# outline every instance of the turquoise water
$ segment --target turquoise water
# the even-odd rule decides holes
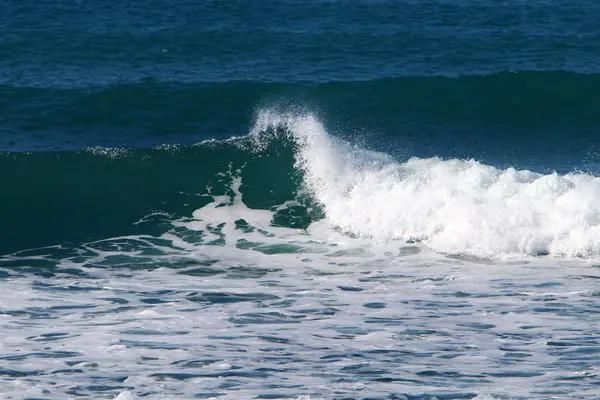
[[[14,1],[0,3],[0,172],[0,392],[10,398],[58,398],[159,399],[167,398],[272,399],[585,399],[598,397],[598,260],[600,256],[600,189],[598,143],[600,124],[600,5],[590,1],[315,1],[205,2]]]

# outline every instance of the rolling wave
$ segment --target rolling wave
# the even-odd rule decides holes
[[[315,114],[296,111],[283,112],[265,108],[258,113],[254,126],[246,136],[227,140],[209,140],[192,147],[163,147],[147,150],[90,149],[76,152],[4,153],[0,160],[0,169],[15,171],[16,178],[2,197],[1,218],[14,228],[11,237],[2,244],[6,250],[69,240],[79,240],[144,230],[165,229],[165,225],[134,224],[148,214],[163,213],[175,216],[185,216],[211,202],[215,196],[231,193],[232,179],[239,180],[244,202],[250,209],[273,210],[288,200],[299,199],[305,205],[303,224],[286,223],[291,227],[305,229],[324,224],[343,233],[376,241],[421,241],[440,253],[497,256],[549,255],[564,257],[597,257],[600,253],[600,177],[580,172],[543,174],[527,170],[494,167],[471,159],[413,158],[400,160],[386,153],[373,151],[330,134]],[[47,222],[42,227],[36,223],[41,212]],[[316,213],[309,212],[315,204]]]
[[[600,253],[600,178],[586,173],[541,174],[526,170],[500,169],[471,160],[428,158],[412,158],[405,162],[398,162],[384,154],[363,150],[329,136],[321,123],[313,115],[283,115],[266,111],[260,115],[253,134],[275,127],[285,127],[284,132],[291,134],[299,145],[295,166],[303,172],[303,186],[323,208],[326,221],[334,227],[357,236],[380,240],[423,241],[436,251],[449,254],[467,254],[481,256],[547,255],[573,257],[597,257]]]

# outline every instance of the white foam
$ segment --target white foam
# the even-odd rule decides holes
[[[121,393],[113,400],[137,400],[138,398],[130,392],[129,391],[125,391]]]
[[[421,240],[437,252],[483,256],[514,256],[548,254],[558,256],[594,258],[600,255],[600,178],[582,173],[544,175],[525,170],[520,171],[510,168],[503,170],[471,160],[431,158],[427,159],[413,158],[403,163],[393,162],[388,155],[360,149],[328,135],[322,123],[311,114],[284,114],[267,110],[260,113],[251,134],[262,147],[261,132],[283,128],[297,143],[296,167],[303,171],[305,187],[324,208],[327,224],[343,231],[378,241],[393,240]]]
[[[496,400],[500,398],[494,396],[490,394],[485,393],[481,393],[472,400]]]

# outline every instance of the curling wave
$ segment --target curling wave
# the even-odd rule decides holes
[[[438,252],[484,256],[544,255],[574,257],[595,257],[600,255],[600,178],[585,173],[541,174],[526,170],[500,169],[471,160],[428,158],[412,158],[405,162],[397,162],[385,154],[368,151],[331,137],[317,118],[310,114],[284,114],[268,110],[260,113],[251,135],[258,139],[263,132],[279,129],[296,142],[295,167],[303,172],[303,188],[322,206],[326,221],[342,231],[377,240],[422,241]]]

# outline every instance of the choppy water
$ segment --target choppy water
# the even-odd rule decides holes
[[[16,268],[10,281],[2,280],[3,305],[2,390],[16,398],[59,398],[85,396],[108,398],[126,390],[144,398],[336,398],[460,399],[515,398],[595,398],[598,388],[598,307],[597,272],[576,263],[533,260],[527,262],[493,263],[435,256],[416,246],[390,247],[385,253],[373,254],[353,243],[319,246],[297,237],[292,245],[278,245],[280,253],[302,244],[304,251],[278,255],[273,247],[257,251],[211,246],[170,252],[164,256],[141,257],[116,248],[157,248],[142,238],[118,239],[88,246],[88,262],[36,275],[28,268]],[[156,267],[142,266],[144,258]]]
[[[9,399],[407,399],[600,399],[600,318],[600,178],[598,172],[600,10],[595,2],[537,1],[418,1],[203,2],[7,1],[0,6],[0,396]]]

